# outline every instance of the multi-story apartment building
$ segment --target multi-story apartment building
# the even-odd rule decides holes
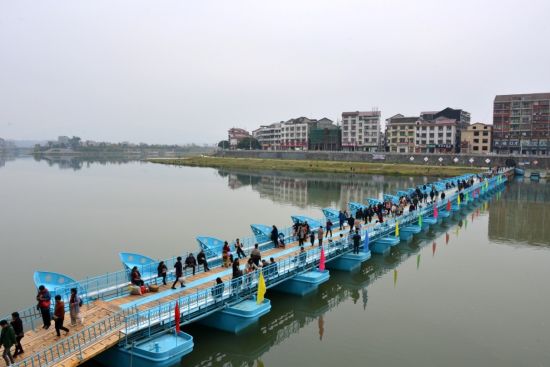
[[[402,153],[413,153],[415,150],[415,143],[416,127],[419,120],[419,116],[409,116],[407,117],[401,114],[398,114],[386,119],[386,138],[389,152]]]
[[[243,129],[239,128],[232,128],[228,130],[228,140],[230,149],[236,149],[238,145],[242,140],[251,136],[249,132]]]
[[[451,153],[449,152],[459,153],[461,148],[461,131],[469,126],[470,120],[470,113],[460,109],[446,108],[437,112],[432,111],[422,112],[417,127],[416,145],[415,150],[418,153]]]
[[[386,136],[390,152],[413,153],[437,153],[460,152],[460,131],[469,125],[470,119],[470,114],[464,110],[448,108],[439,111],[427,111],[421,112],[420,116],[406,117],[400,114],[394,116],[386,120],[387,124]]]
[[[262,147],[263,150],[277,150],[281,149],[281,128],[282,122],[267,125],[263,125],[259,128],[253,131],[253,137],[256,138]]]
[[[475,153],[482,154],[486,154],[491,152],[492,140],[492,125],[485,124],[478,122],[468,126],[466,129],[462,130],[461,135],[461,152],[469,154]]]
[[[434,121],[427,121],[420,118],[417,122],[416,130],[415,149],[415,153],[439,153],[452,152],[456,151],[457,127],[453,119],[442,118]]]
[[[497,95],[494,100],[493,113],[493,149],[495,153],[514,154],[534,154],[547,155],[549,150],[550,128],[550,93],[536,93],[530,94]]]
[[[373,110],[375,111],[368,111],[342,112],[342,148],[345,150],[355,151],[355,150],[375,152],[379,149],[380,143],[380,111]]]
[[[308,144],[309,128],[316,121],[305,117],[298,117],[300,118],[291,119],[281,124],[281,135],[280,140],[281,149],[290,150],[307,150]]]
[[[268,125],[264,125],[253,131],[253,136],[257,139],[264,150],[340,150],[341,132],[339,127],[333,124],[332,120],[325,118],[319,120],[302,117],[297,118]]]

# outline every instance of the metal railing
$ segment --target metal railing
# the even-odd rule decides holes
[[[83,351],[88,347],[107,337],[109,335],[120,331],[125,324],[126,316],[136,311],[133,309],[120,311],[97,322],[88,327],[57,342],[51,346],[17,363],[16,366],[44,367],[53,365],[65,359],[75,356],[80,359],[83,359]]]

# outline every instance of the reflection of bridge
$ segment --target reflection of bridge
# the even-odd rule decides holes
[[[518,181],[513,185],[508,185],[502,195],[501,200],[491,202],[489,212],[489,239],[506,243],[515,243],[519,242],[537,246],[544,245],[550,245],[550,214],[547,209],[550,201],[550,185],[533,182],[529,180]]]

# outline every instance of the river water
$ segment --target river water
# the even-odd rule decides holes
[[[267,292],[273,308],[258,324],[235,337],[226,333],[193,325],[183,328],[195,338],[195,350],[181,361],[183,366],[333,366],[337,364],[379,366],[550,366],[550,346],[550,184],[526,181],[514,181],[489,202],[464,215],[440,226],[406,244],[402,243],[386,256],[375,255],[355,274],[332,271],[330,281],[322,285],[316,294],[303,298]],[[0,267],[0,314],[34,303],[32,274],[35,269],[58,271],[77,278],[120,269],[118,252],[131,251],[161,258],[196,250],[195,236],[206,235],[229,239],[251,235],[249,223],[260,223],[287,226],[293,213],[321,218],[323,207],[343,208],[348,201],[357,201],[436,179],[432,177],[405,177],[357,176],[276,172],[244,173],[205,168],[172,167],[139,162],[85,162],[77,160],[53,161],[21,158],[0,163],[0,241],[3,262]]]

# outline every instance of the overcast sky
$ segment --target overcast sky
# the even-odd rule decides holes
[[[398,113],[416,115],[422,110],[437,110],[448,106],[471,111],[473,121],[492,122],[492,101],[496,94],[539,92],[550,92],[550,0],[503,1],[465,0],[275,1],[141,0],[0,0],[0,137],[16,139],[46,139],[64,135],[76,135],[85,139],[158,143],[214,143],[225,137],[228,128],[235,126],[252,130],[259,125],[301,116],[336,119],[344,111],[380,109],[384,119]]]

